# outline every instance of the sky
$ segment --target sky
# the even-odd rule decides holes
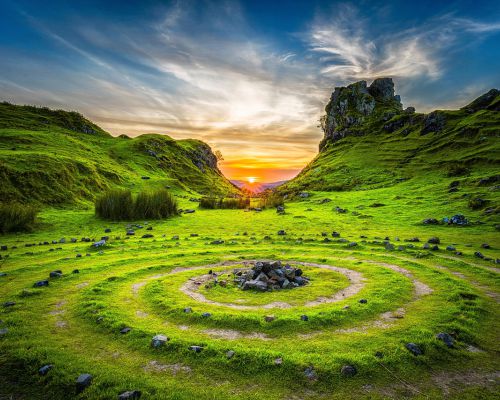
[[[293,178],[316,154],[322,133],[317,124],[334,88],[361,80],[370,81],[378,77],[392,77],[404,106],[414,106],[420,112],[461,107],[493,87],[500,88],[500,4],[497,0],[453,1],[359,1],[347,2],[312,0],[220,1],[198,0],[159,1],[54,1],[0,0],[0,100],[21,104],[33,104],[78,111],[114,135],[124,134],[135,136],[146,133],[166,134],[176,139],[193,138],[204,140],[225,157],[219,166],[228,178],[246,180],[251,176],[261,183]]]

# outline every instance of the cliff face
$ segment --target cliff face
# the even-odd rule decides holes
[[[359,129],[369,118],[378,114],[387,114],[385,115],[379,115],[387,120],[398,113],[402,111],[402,105],[399,96],[394,94],[394,84],[391,78],[380,78],[375,80],[369,87],[366,81],[360,81],[344,87],[336,87],[325,109],[326,113],[321,119],[321,125],[324,132],[324,137],[320,145],[320,150],[328,144],[336,141],[348,135],[362,133]]]

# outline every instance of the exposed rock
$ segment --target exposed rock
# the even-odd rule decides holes
[[[440,239],[437,237],[431,237],[428,241],[428,243],[433,244],[440,244]]]
[[[452,348],[454,345],[454,339],[447,333],[441,332],[436,335],[436,338],[443,341],[446,345],[447,347]]]
[[[234,357],[235,353],[233,350],[229,350],[226,354],[227,359],[230,359]]]
[[[47,280],[40,280],[42,281],[38,281],[32,286],[36,287],[40,287],[49,286],[49,281]]]
[[[428,225],[435,225],[439,224],[439,221],[437,219],[433,218],[428,218],[423,221],[423,224]]]
[[[76,383],[76,389],[77,393],[80,393],[84,391],[91,384],[93,377],[92,375],[88,374],[82,374],[77,378]]]
[[[41,367],[38,371],[39,375],[43,376],[47,375],[47,374],[53,367],[53,365],[49,364]]]
[[[444,115],[441,111],[433,111],[424,117],[423,127],[420,134],[427,134],[433,132],[439,132],[445,127],[446,123],[446,119]]]
[[[287,235],[286,234],[285,230],[280,230],[276,233],[281,236]]]
[[[167,336],[160,334],[159,335],[155,335],[152,339],[151,344],[152,347],[157,348],[158,348],[164,345],[170,340]]]
[[[496,89],[491,89],[491,90],[477,98],[471,103],[462,108],[466,110],[466,111],[470,113],[474,113],[478,111],[483,110],[500,111],[500,102],[494,102],[495,98],[500,95],[500,91]]]
[[[342,375],[347,377],[351,377],[357,374],[357,370],[354,366],[348,365],[346,365],[341,368],[341,373]]]
[[[120,331],[121,334],[126,334],[131,331],[131,328],[129,327],[124,327],[126,328],[122,328]]]
[[[203,349],[203,347],[202,346],[192,345],[193,346],[189,346],[189,350],[190,350],[196,353],[200,353]]]
[[[409,343],[405,345],[406,349],[416,356],[423,355],[423,352],[419,346],[413,343]]]
[[[306,378],[312,381],[314,381],[318,379],[318,378],[317,374],[313,368],[314,367],[309,367],[305,369],[304,374]]]
[[[140,399],[141,395],[142,395],[141,391],[135,390],[131,391],[127,391],[122,393],[118,395],[118,400],[135,400]]]

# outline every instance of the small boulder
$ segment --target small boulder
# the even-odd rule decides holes
[[[306,378],[312,381],[318,380],[316,379],[318,378],[317,374],[313,368],[314,367],[308,367],[304,370],[304,374]]]
[[[126,328],[122,328],[120,331],[121,334],[126,334],[132,330],[130,327],[124,327]]]
[[[269,322],[268,323],[273,321],[275,320],[275,316],[271,315],[266,315],[268,316],[264,316],[264,317],[265,322]]]
[[[416,356],[423,355],[423,352],[419,346],[413,343],[409,343],[405,345],[406,349]]]
[[[43,280],[35,282],[33,286],[36,287],[42,287],[49,286],[49,281],[47,280]]]
[[[57,271],[53,271],[49,273],[49,277],[52,278],[58,278],[62,277],[62,271],[60,270],[55,270]]]
[[[202,346],[192,345],[193,346],[189,346],[189,350],[190,350],[196,353],[200,353],[203,349],[203,347]]]
[[[308,321],[309,319],[310,318],[306,315],[301,315],[300,319],[302,320],[300,321]]]
[[[91,384],[93,377],[92,375],[88,374],[82,374],[77,378],[76,383],[76,389],[77,393],[80,393],[84,391]]]
[[[104,239],[102,239],[92,244],[91,246],[95,248],[101,247],[105,245],[106,245],[106,240]]]
[[[160,334],[158,335],[156,335],[152,338],[151,345],[154,348],[158,348],[164,345],[170,340],[167,336]]]
[[[439,244],[441,243],[439,238],[437,237],[431,237],[428,241],[428,243],[433,244]]]
[[[131,391],[127,391],[122,393],[118,395],[118,400],[135,400],[140,399],[141,395],[142,395],[141,391],[135,390]]]
[[[186,313],[190,313],[192,312],[192,308],[191,307],[187,307],[183,309],[183,312]]]
[[[235,353],[233,350],[229,350],[226,354],[227,359],[230,359],[234,357]]]
[[[39,375],[43,376],[47,375],[47,374],[53,367],[53,365],[49,364],[41,367],[38,371]]]
[[[361,299],[360,298],[359,303],[363,304],[367,304],[367,300],[365,299]]]
[[[341,369],[341,373],[342,375],[347,377],[351,377],[357,374],[357,370],[354,366],[350,365],[344,365]]]
[[[202,313],[201,315],[203,318],[207,318],[211,317],[212,314],[208,312],[204,312],[206,313]]]
[[[285,230],[280,230],[276,233],[281,236],[287,235],[286,234]]]
[[[442,341],[446,344],[447,347],[452,348],[454,345],[454,340],[450,334],[442,332],[436,335],[436,338]]]

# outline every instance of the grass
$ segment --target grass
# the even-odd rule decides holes
[[[125,237],[127,223],[99,221],[88,210],[44,209],[40,215],[40,229],[30,234],[2,236],[0,241],[8,247],[3,260],[0,294],[3,301],[15,301],[17,305],[0,309],[1,327],[10,330],[0,340],[2,358],[0,394],[6,396],[14,390],[28,398],[67,398],[79,373],[93,373],[94,381],[80,398],[112,398],[124,390],[139,389],[146,398],[171,399],[278,399],[296,396],[314,399],[347,398],[442,398],[443,390],[431,377],[443,374],[441,380],[449,383],[453,376],[467,376],[474,370],[478,376],[491,376],[500,366],[497,358],[499,309],[497,301],[499,277],[493,263],[473,256],[478,249],[487,257],[498,258],[500,245],[495,227],[497,218],[468,208],[466,198],[456,203],[445,189],[449,182],[438,180],[424,191],[418,181],[403,182],[400,186],[361,192],[324,193],[311,191],[310,196],[286,203],[287,214],[280,215],[271,209],[258,212],[239,210],[203,210],[144,225],[152,227],[153,238]],[[198,289],[210,301],[259,307],[273,301],[290,302],[291,308],[241,310],[197,301],[179,290],[185,283],[211,270],[222,272],[251,259],[279,259],[337,266],[362,273],[364,285],[358,293],[343,300],[307,308],[304,303],[318,297],[326,297],[350,284],[341,273],[305,266],[306,274],[312,279],[309,287],[266,293],[243,292],[233,286]],[[449,399],[495,398],[497,387],[475,377],[467,386],[451,382]],[[106,248],[94,250],[85,242],[35,246],[26,250],[25,245],[67,237],[100,237],[106,228],[112,229]],[[471,220],[484,222],[463,227],[421,224],[424,217],[452,215],[461,211]],[[51,279],[48,288],[31,288],[35,281],[46,278],[55,268],[63,270],[63,278]],[[453,333],[458,346],[450,350],[434,336],[442,331]],[[171,338],[166,347],[151,349],[150,339],[161,332]],[[439,252],[422,250],[423,243],[433,235],[442,239]],[[432,288],[432,293],[415,298],[413,278]],[[423,348],[424,356],[415,357],[403,347],[411,341]],[[340,375],[342,365],[354,365],[359,373],[351,379]],[[56,365],[46,377],[39,377],[36,370],[46,362]],[[382,241],[387,235],[396,247],[404,245],[404,250],[387,251]],[[304,370],[311,365],[319,378],[313,383],[304,376]],[[451,243],[464,254],[458,257],[444,248]],[[411,273],[411,278],[385,265],[396,265]],[[399,316],[381,324],[380,317],[383,313]],[[187,348],[192,345],[204,346],[198,355]],[[179,197],[179,208],[189,207],[189,200]],[[127,326],[133,330],[123,336],[118,331]],[[211,266],[221,262],[232,262],[235,266]],[[268,324],[263,317],[272,314],[276,319]],[[345,214],[334,211],[337,205],[348,210]],[[418,235],[420,243],[404,242]],[[228,350],[236,351],[232,359],[225,357]],[[332,238],[332,230],[340,232],[341,238]],[[481,249],[482,243],[490,243],[491,249]],[[275,365],[275,358],[283,358],[283,364]],[[287,232],[283,237],[277,234],[281,228]],[[384,353],[381,360],[373,355],[378,352]],[[355,247],[347,247],[352,240],[359,244]],[[308,315],[309,321],[300,321],[303,314]],[[469,345],[482,352],[467,351]],[[386,204],[380,207],[368,207],[374,203]],[[222,238],[224,244],[210,244]],[[364,297],[368,304],[358,303]]]
[[[33,206],[16,203],[5,203],[0,205],[0,233],[19,232],[32,230],[36,221],[36,218],[38,210]]]

